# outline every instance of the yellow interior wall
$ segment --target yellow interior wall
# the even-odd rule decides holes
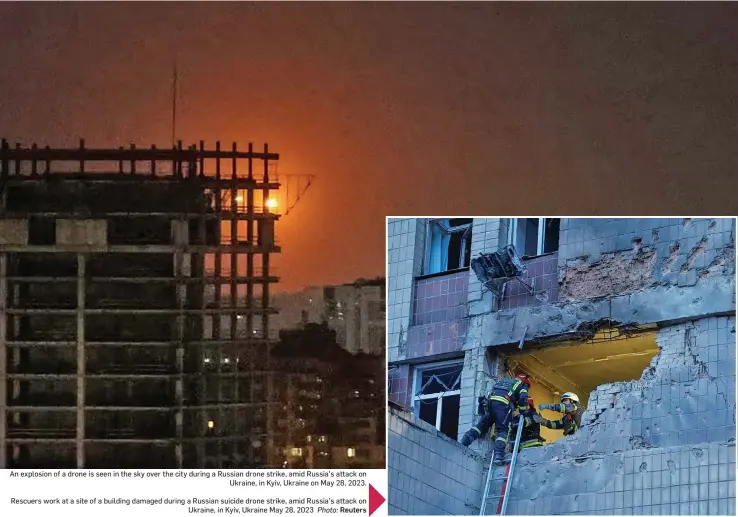
[[[539,404],[544,404],[555,403],[559,401],[557,396],[547,388],[536,382],[536,378],[531,378],[532,383],[528,391],[529,392],[529,396],[533,398],[537,410]],[[541,435],[546,441],[546,443],[553,443],[562,435],[561,431],[557,431],[541,426]],[[555,419],[555,413],[547,410],[540,412],[544,418],[551,419]]]
[[[578,395],[582,404],[587,406],[590,393],[600,385],[614,382],[640,379],[644,370],[659,350],[655,340],[656,332],[648,332],[626,339],[583,343],[575,342],[520,352],[508,357],[515,374],[524,371],[528,373],[532,382],[529,392],[537,408],[540,403],[560,403],[560,394],[571,390]],[[542,427],[541,436],[547,440],[547,445],[563,437],[562,431]],[[540,412],[543,417],[549,420],[555,420],[561,417],[561,413],[545,410]],[[603,339],[604,332],[595,337]]]

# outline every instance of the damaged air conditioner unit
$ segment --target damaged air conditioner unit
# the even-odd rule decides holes
[[[471,263],[471,267],[482,284],[494,294],[499,300],[503,296],[505,284],[511,280],[518,280],[526,289],[529,294],[533,295],[533,288],[524,282],[521,278],[525,273],[528,270],[516,252],[514,246],[509,245],[497,252],[485,254],[480,253],[479,257],[472,259]]]

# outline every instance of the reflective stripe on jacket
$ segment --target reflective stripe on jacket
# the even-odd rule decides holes
[[[556,410],[564,414],[564,416],[556,420],[551,421],[545,420],[541,423],[546,427],[552,429],[563,429],[565,437],[574,434],[581,426],[581,420],[584,410],[583,406],[576,403],[568,404],[561,403]]]
[[[527,385],[519,379],[515,378],[507,378],[499,381],[495,384],[489,398],[490,401],[495,401],[510,405],[520,411],[525,411],[528,405],[528,396]]]

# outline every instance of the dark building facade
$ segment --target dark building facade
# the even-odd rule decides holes
[[[280,251],[273,236],[276,217],[266,206],[271,191],[280,187],[272,166],[279,156],[265,151],[210,150],[204,148],[142,149],[69,149],[11,148],[3,140],[0,161],[0,468],[224,468],[268,465],[269,401],[268,363],[269,285],[278,280],[269,272],[269,254]]]
[[[385,388],[385,357],[378,355],[350,354],[337,343],[335,331],[326,324],[307,324],[303,327],[280,332],[280,343],[273,349],[275,370],[274,386],[279,399],[275,406],[275,424],[274,433],[275,457],[281,453],[281,466],[295,468],[385,468]]]

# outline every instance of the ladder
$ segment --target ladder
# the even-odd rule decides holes
[[[494,455],[490,461],[486,483],[482,500],[480,507],[480,516],[486,515],[487,499],[499,499],[497,510],[497,515],[505,515],[507,507],[510,482],[513,478],[524,422],[524,416],[520,414],[517,430],[511,461],[507,466],[506,471],[504,476],[495,478],[492,477],[494,469]],[[496,481],[503,481],[502,489],[500,495],[490,496],[489,494],[492,483]]]

